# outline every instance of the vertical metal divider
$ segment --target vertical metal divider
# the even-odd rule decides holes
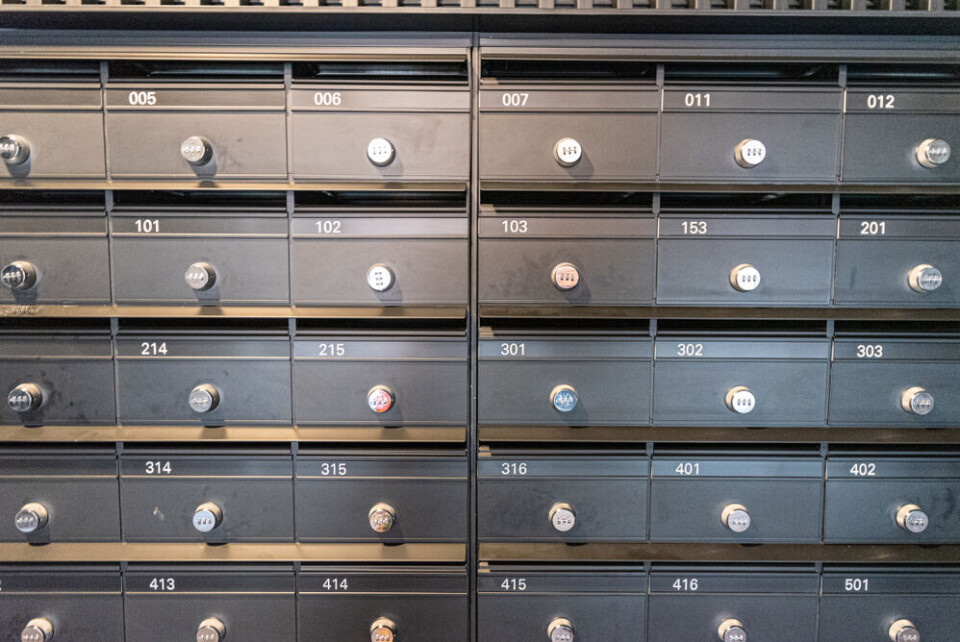
[[[469,55],[471,115],[471,130],[470,147],[471,153],[469,193],[470,267],[470,291],[467,324],[469,340],[470,399],[469,422],[467,433],[469,508],[469,528],[466,561],[468,567],[469,639],[473,642],[478,639],[478,611],[477,568],[479,560],[477,512],[477,461],[479,441],[478,414],[478,329],[479,325],[478,306],[478,224],[480,197],[479,172],[479,87],[481,68],[478,25],[475,25]]]

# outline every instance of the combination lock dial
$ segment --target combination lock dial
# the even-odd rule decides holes
[[[394,160],[396,155],[396,151],[392,143],[388,139],[378,137],[369,142],[366,153],[369,161],[374,165],[380,167],[384,167],[390,165]]]
[[[368,519],[371,529],[378,533],[386,533],[391,530],[397,520],[397,512],[393,507],[385,503],[378,503],[369,510]]]
[[[385,413],[392,409],[396,402],[396,396],[392,389],[384,385],[376,385],[367,393],[367,402],[368,406],[374,413],[381,414]]]
[[[558,617],[552,620],[549,625],[547,630],[550,642],[575,642],[574,628],[570,620]]]
[[[211,412],[219,406],[221,396],[217,387],[211,384],[202,384],[193,388],[190,393],[188,400],[189,406],[195,413],[202,414]]]
[[[730,273],[729,278],[729,282],[734,289],[740,292],[749,292],[757,289],[761,282],[761,276],[759,270],[751,264],[743,263],[733,268]]]
[[[924,416],[930,414],[934,408],[934,397],[922,387],[918,386],[914,386],[904,391],[901,396],[901,408],[908,413],[920,416]]]
[[[26,503],[17,513],[15,517],[15,526],[20,533],[28,534],[33,533],[43,528],[48,522],[49,517],[47,509],[41,503]]]
[[[51,622],[45,618],[36,618],[29,621],[22,631],[20,638],[20,642],[52,642],[54,639],[54,628]]]
[[[576,512],[570,504],[564,503],[556,503],[551,508],[549,512],[549,518],[552,525],[555,530],[561,533],[566,533],[573,529],[576,524]]]
[[[398,642],[398,628],[395,622],[387,618],[379,618],[372,623],[370,629],[370,636],[371,642]]]
[[[201,136],[191,136],[184,140],[180,146],[180,153],[183,159],[193,166],[201,166],[209,163],[213,156],[213,148],[210,142],[205,138]]]
[[[737,386],[728,390],[725,399],[725,403],[730,411],[740,414],[747,414],[752,412],[756,406],[756,398],[749,388],[742,386]]]
[[[201,533],[208,533],[216,529],[222,524],[223,518],[223,513],[221,508],[216,504],[212,502],[205,502],[196,508],[192,517],[192,523],[195,529]]]
[[[377,292],[384,292],[390,289],[395,284],[395,276],[392,270],[384,264],[375,264],[368,269],[366,279],[368,286],[373,290]]]
[[[744,168],[750,169],[759,165],[765,160],[767,153],[766,147],[761,141],[753,139],[745,139],[736,146],[734,152],[735,159],[738,165]]]
[[[929,526],[929,517],[920,507],[914,504],[907,504],[898,508],[896,516],[896,521],[899,527],[913,534],[919,534],[924,532]]]
[[[555,410],[561,413],[569,413],[575,409],[579,400],[577,390],[572,386],[564,384],[554,387],[550,394],[550,401]]]
[[[45,400],[42,389],[37,384],[31,383],[22,383],[9,392],[7,401],[10,409],[15,412],[20,413],[26,413],[38,410],[43,404]]]
[[[22,137],[14,134],[0,136],[0,156],[7,165],[20,165],[27,161],[30,155],[30,145],[28,141]]]
[[[226,637],[226,628],[223,622],[219,619],[215,617],[211,617],[202,621],[198,628],[196,636],[196,642],[222,642]]]
[[[721,521],[728,529],[735,533],[741,533],[745,532],[750,528],[751,522],[751,517],[745,506],[741,504],[729,504],[722,509],[721,516]]]
[[[580,143],[575,139],[566,137],[561,139],[554,145],[553,152],[554,158],[558,164],[564,167],[571,167],[577,164],[581,161],[583,154],[583,149]]]
[[[923,167],[931,169],[944,165],[950,160],[952,153],[951,146],[946,141],[939,139],[926,139],[917,146],[916,151],[916,156],[917,160]]]
[[[728,618],[722,622],[718,628],[718,637],[721,642],[747,642],[747,637],[745,629],[742,623],[738,619]]]
[[[551,280],[555,287],[563,291],[568,291],[574,289],[579,284],[581,276],[578,267],[572,263],[564,262],[554,266],[551,271]]]
[[[19,291],[25,291],[30,289],[36,285],[38,278],[38,271],[36,267],[33,263],[26,261],[14,261],[0,268],[0,281],[6,287],[12,290]]]
[[[185,272],[184,277],[186,284],[192,289],[196,291],[206,291],[210,289],[215,285],[217,278],[217,273],[214,267],[210,264],[206,262],[197,262],[190,265]]]
[[[921,639],[919,631],[910,620],[904,619],[899,619],[892,623],[888,630],[888,634],[890,638],[891,642],[920,642]]]
[[[932,292],[940,288],[943,282],[943,276],[941,271],[932,265],[926,264],[921,264],[912,268],[908,274],[908,283],[910,288],[915,291],[922,294]]]

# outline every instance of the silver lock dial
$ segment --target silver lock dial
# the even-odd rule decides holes
[[[15,517],[15,526],[20,533],[28,534],[33,533],[43,528],[48,522],[49,517],[47,509],[41,504],[32,502],[25,505],[19,510]]]
[[[718,637],[723,642],[747,642],[747,638],[745,628],[741,621],[733,618],[728,618],[723,621],[718,628]]]
[[[729,504],[722,509],[721,516],[721,521],[728,529],[735,533],[741,533],[745,532],[750,528],[751,522],[751,517],[745,506],[741,504]]]
[[[734,152],[735,159],[738,165],[747,169],[756,167],[765,160],[767,152],[765,145],[761,141],[753,139],[745,139],[736,146]]]
[[[574,289],[580,283],[580,275],[579,268],[572,263],[567,262],[563,262],[554,266],[551,271],[551,281],[559,290],[566,291]]]
[[[918,386],[907,388],[901,395],[901,408],[908,413],[920,416],[924,416],[929,414],[933,411],[935,403],[932,394],[928,392],[922,387]]]
[[[728,390],[725,399],[725,403],[729,410],[739,414],[747,414],[753,411],[756,406],[756,398],[749,388],[742,386],[737,386]]]
[[[392,389],[384,385],[376,385],[368,392],[367,399],[368,406],[374,413],[381,414],[386,413],[394,407],[396,401],[396,397]]]
[[[7,401],[10,409],[15,412],[20,413],[26,413],[34,411],[40,408],[45,400],[42,389],[36,384],[32,383],[22,383],[9,392]]]
[[[204,619],[199,625],[196,636],[196,642],[222,642],[226,637],[226,628],[223,622],[219,619],[215,617]]]
[[[548,626],[547,632],[550,642],[575,642],[575,635],[574,628],[570,620],[558,617],[553,619]]]
[[[940,288],[943,282],[943,276],[941,271],[932,265],[926,264],[922,264],[912,268],[908,274],[908,283],[910,288],[919,293],[925,293],[932,292]]]
[[[221,508],[216,504],[212,502],[205,502],[196,508],[192,517],[192,523],[195,529],[201,533],[208,533],[216,529],[222,524],[223,518],[223,513]]]
[[[548,515],[553,528],[558,532],[565,533],[573,529],[576,524],[576,513],[574,509],[570,504],[564,503],[556,503],[551,508]]]
[[[378,533],[388,533],[397,521],[397,514],[395,509],[387,503],[378,503],[370,509],[368,516],[369,524],[372,530]]]
[[[180,155],[191,165],[198,166],[207,164],[213,158],[213,148],[210,142],[205,138],[201,136],[190,136],[181,143],[180,148]]]
[[[0,281],[6,287],[12,290],[19,291],[23,291],[31,289],[37,283],[38,277],[38,271],[35,265],[28,261],[13,261],[0,269]]]
[[[729,282],[734,289],[740,292],[749,292],[757,289],[761,282],[761,275],[759,271],[755,266],[745,263],[738,265],[731,270],[729,276]]]
[[[398,628],[395,622],[387,618],[379,618],[371,624],[370,631],[370,636],[371,642],[398,642]]]
[[[211,384],[200,384],[191,390],[188,400],[189,406],[195,413],[202,414],[210,412],[216,409],[219,405],[221,397],[220,393],[217,387]]]
[[[932,169],[945,164],[950,160],[952,153],[951,146],[946,141],[939,139],[926,139],[917,146],[916,151],[916,156],[917,160],[923,167]]]
[[[583,149],[580,143],[575,138],[565,137],[557,141],[553,149],[553,155],[558,164],[564,167],[571,167],[577,164],[581,161],[583,154]]]
[[[368,269],[366,279],[368,286],[373,290],[377,292],[384,292],[390,289],[395,284],[395,276],[392,270],[384,264],[375,264]]]
[[[51,622],[45,618],[36,618],[29,621],[22,631],[20,638],[20,642],[52,642],[54,639],[54,628]]]
[[[896,521],[899,527],[913,534],[919,534],[924,532],[929,526],[929,517],[920,507],[914,504],[907,504],[899,507],[896,516]]]
[[[195,262],[189,266],[185,272],[184,277],[186,284],[192,289],[198,291],[205,291],[210,289],[215,285],[217,278],[217,274],[216,270],[210,263],[204,262]]]
[[[898,619],[892,623],[888,630],[888,634],[890,638],[891,642],[920,642],[921,639],[919,631],[911,621],[906,619]]]
[[[378,137],[371,140],[368,144],[366,153],[369,161],[374,165],[380,167],[384,167],[390,165],[394,160],[396,155],[396,151],[392,143],[387,139]]]
[[[578,403],[578,393],[574,387],[566,384],[562,384],[554,387],[550,394],[550,401],[555,410],[562,413],[568,413],[574,410]]]
[[[14,134],[0,136],[0,156],[7,165],[20,165],[27,161],[30,155],[30,143],[24,138]]]

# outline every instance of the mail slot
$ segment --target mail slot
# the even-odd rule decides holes
[[[848,182],[960,183],[960,163],[957,159],[960,141],[960,81],[955,70],[943,74],[942,69],[927,64],[920,66],[890,65],[851,65],[848,70],[844,132],[842,180]]]
[[[955,282],[960,270],[960,233],[957,226],[957,214],[927,215],[919,212],[891,209],[883,210],[843,211],[840,217],[835,294],[837,306],[955,307],[960,304],[960,286]],[[927,201],[920,201],[916,203],[918,210]]]
[[[654,83],[655,67],[635,64],[628,69],[612,64],[569,61],[563,64],[564,72],[559,72],[545,61],[542,69],[536,61],[487,60],[479,94],[479,173],[482,181],[631,181],[652,180],[656,178],[659,93]],[[617,77],[601,83],[591,77]]]
[[[960,392],[955,384],[960,376],[960,341],[948,338],[906,338],[902,336],[877,334],[854,337],[839,337],[834,341],[830,399],[830,424],[835,425],[858,426],[951,426],[960,422]]]
[[[120,571],[117,565],[43,565],[9,564],[0,567],[0,576],[3,586],[0,595],[0,636],[5,640],[42,640],[42,637],[29,637],[39,632],[53,631],[48,640],[83,640],[91,642],[103,642],[123,640],[123,606]]]
[[[111,63],[111,79],[105,91],[107,150],[111,175],[117,178],[285,179],[287,175],[286,144],[286,103],[281,64],[188,63],[140,61]]]
[[[545,212],[504,211],[492,208],[481,212],[479,223],[479,299],[481,303],[497,304],[626,305],[648,305],[653,303],[655,287],[655,220],[649,213],[617,214],[596,211],[589,216],[555,215]]]
[[[764,337],[759,332],[750,337],[697,335],[659,336],[656,342],[654,401],[654,423],[668,425],[821,425],[825,422],[830,348],[830,340],[817,338],[790,338]]]
[[[271,450],[197,448],[131,448],[124,449],[120,462],[120,483],[124,536],[126,540],[142,542],[187,541],[218,543],[241,541],[292,541],[294,529],[292,458],[289,451]]]
[[[392,452],[323,451],[305,448],[300,450],[297,462],[297,535],[299,541],[347,541],[392,543],[415,542],[466,541],[468,524],[467,512],[468,498],[467,462],[463,454],[432,451]]]
[[[111,218],[111,229],[115,295],[118,303],[237,304],[289,305],[288,228],[284,202],[262,197],[258,207],[251,207],[258,195],[245,196],[246,203],[227,198],[222,205],[175,208],[151,206],[116,208]]]
[[[0,338],[0,389],[6,396],[6,403],[0,404],[0,416],[4,425],[93,425],[114,424],[116,420],[114,382],[111,343],[106,336],[61,333],[44,335],[6,335]]]
[[[366,181],[430,180],[445,181],[464,181],[469,178],[471,103],[465,60],[438,62],[428,68],[416,62],[395,63],[302,63],[294,65],[291,94],[292,174],[298,179],[332,179]]]
[[[9,203],[0,213],[0,304],[32,305],[37,304],[101,304],[110,302],[110,269],[106,221],[102,199],[78,197],[75,201],[56,206],[32,203],[31,193],[8,192]],[[45,195],[36,200],[57,199],[51,195]]]
[[[289,565],[272,564],[192,565],[185,564],[159,565],[133,564],[124,572],[126,642],[169,642],[173,640],[229,640],[235,642],[292,641],[296,639],[296,604],[294,571]]]
[[[421,214],[398,207],[395,213],[374,211],[365,212],[313,211],[306,207],[297,211],[291,222],[294,302],[298,304],[337,305],[415,305],[466,304],[468,296],[469,222],[462,209],[425,212]]]
[[[735,451],[728,449],[722,451],[667,450],[655,453],[652,463],[650,527],[652,541],[819,542],[821,535],[823,492],[823,464],[816,451],[794,453],[758,450]]]
[[[960,612],[955,608],[960,596],[960,575],[955,568],[939,568],[913,564],[909,566],[870,566],[826,567],[823,572],[820,617],[820,642],[828,642],[834,640],[877,640],[896,639],[899,633],[901,640],[950,640],[960,627]]]
[[[649,461],[642,451],[629,451],[610,453],[590,451],[564,453],[544,451],[503,451],[483,452],[478,463],[478,531],[480,539],[486,541],[625,541],[645,541],[647,537],[647,516]]]
[[[859,452],[842,452],[828,457],[824,532],[826,541],[848,543],[896,543],[901,544],[960,543],[960,514],[957,509],[960,498],[960,455],[945,453],[866,450]]]
[[[715,180],[746,182],[835,182],[838,176],[843,94],[835,78],[823,73],[828,68],[795,65],[719,63],[711,64],[666,65],[661,131],[660,180],[692,181]]]
[[[493,425],[647,425],[650,417],[651,358],[652,343],[646,336],[620,335],[535,336],[490,334],[479,342],[479,423]]]
[[[451,336],[326,336],[309,337],[305,333],[294,342],[294,409],[297,423],[305,425],[335,425],[344,427],[391,426],[449,427],[466,425],[467,419],[468,348],[463,338]]]
[[[765,208],[748,199],[752,207],[738,211],[725,211],[722,201],[715,210],[709,201],[703,203],[706,207],[690,209],[679,203],[668,211],[666,202],[659,218],[657,281],[657,300],[659,304],[687,305],[762,306],[784,305],[803,306],[828,306],[831,302],[836,219],[831,213],[804,212],[799,204]]]
[[[445,642],[469,639],[469,592],[467,576],[463,568],[448,567],[384,566],[376,567],[354,566],[343,567],[311,565],[305,564],[298,575],[298,620],[301,633],[311,632],[315,639],[344,640],[415,640],[419,642]]]
[[[112,451],[100,448],[7,448],[0,458],[0,541],[37,543],[62,542],[115,542],[120,540],[120,521],[117,494],[117,461]]]
[[[749,640],[775,640],[779,642],[814,642],[817,638],[819,579],[816,569],[806,566],[782,566],[722,565],[698,567],[694,565],[653,565],[650,578],[648,642],[702,641],[745,642]]]
[[[619,566],[607,567],[585,566],[572,567],[514,566],[497,566],[481,569],[478,575],[479,642],[522,642],[555,640],[616,640],[643,637],[646,629],[647,578],[641,567]]]
[[[286,338],[272,337],[255,338],[208,335],[168,335],[159,334],[117,339],[120,421],[135,424],[191,424],[210,425],[235,424],[287,424],[291,423],[290,388],[290,344]]]
[[[72,178],[101,179],[105,178],[104,135],[99,64],[95,61],[67,61],[5,60],[0,75],[0,119],[3,123],[0,135],[1,177],[6,178]]]

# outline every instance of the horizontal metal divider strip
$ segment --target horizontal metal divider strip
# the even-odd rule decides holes
[[[112,426],[96,427],[74,426],[49,426],[39,427],[3,426],[0,432],[0,443],[77,443],[150,442],[182,442],[194,445],[198,443],[262,442],[277,443],[289,442],[310,443],[350,443],[373,444],[378,443],[403,444],[465,444],[467,427],[360,427],[350,428],[294,427],[248,426],[208,427],[198,426]]]
[[[960,444],[960,428],[909,428],[897,429],[818,427],[814,428],[802,428],[703,427],[695,428],[679,426],[661,427],[644,426],[628,427],[533,427],[491,426],[480,424],[479,439],[483,444],[506,443],[559,442],[564,443],[614,442],[631,444],[653,442],[767,443],[774,444],[778,443],[895,444],[901,445],[916,444]]]

